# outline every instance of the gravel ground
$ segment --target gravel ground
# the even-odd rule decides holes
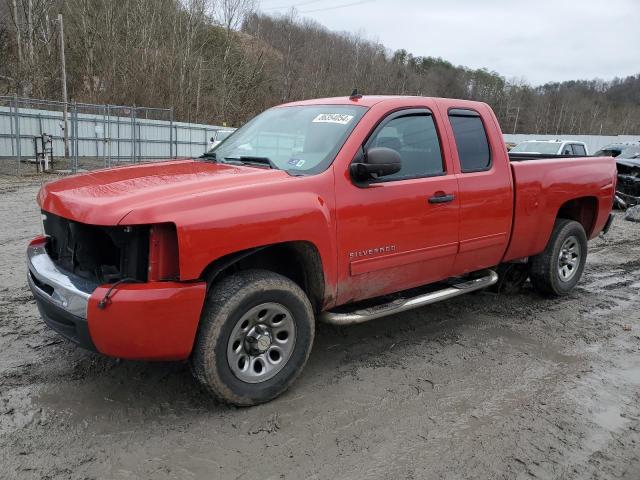
[[[587,270],[578,288],[565,299],[542,299],[527,286],[522,293],[508,296],[483,292],[359,326],[336,328],[320,325],[311,357],[303,375],[288,393],[266,405],[243,409],[218,405],[198,389],[184,364],[117,361],[86,352],[62,340],[42,324],[26,284],[24,252],[27,241],[41,230],[35,199],[37,180],[0,179],[0,387],[0,478],[146,478],[317,479],[484,478],[640,479],[640,225],[625,221],[619,215],[608,237],[591,242]]]

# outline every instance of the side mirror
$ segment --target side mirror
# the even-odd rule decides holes
[[[394,174],[400,171],[402,162],[400,154],[395,150],[384,147],[376,147],[367,150],[364,156],[360,155],[359,161],[352,163],[350,169],[352,177],[357,181],[364,181]]]

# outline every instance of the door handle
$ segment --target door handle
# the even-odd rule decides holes
[[[455,194],[446,194],[440,193],[442,194],[437,194],[429,198],[428,201],[431,204],[436,204],[452,202],[455,198]]]

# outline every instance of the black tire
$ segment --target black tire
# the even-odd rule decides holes
[[[531,258],[530,265],[530,279],[533,286],[539,293],[548,296],[560,296],[568,294],[578,283],[582,275],[586,261],[588,248],[586,233],[581,224],[575,221],[564,219],[558,219],[555,223],[547,246],[543,252]],[[575,271],[571,271],[572,277],[564,279],[560,271],[561,267],[561,249],[572,237],[579,246],[579,257],[576,261]]]
[[[298,285],[284,276],[266,270],[246,270],[231,275],[212,285],[207,296],[190,361],[191,371],[203,387],[223,402],[240,406],[250,406],[269,401],[283,393],[294,381],[302,370],[309,356],[314,339],[315,321],[312,307],[306,295]],[[274,302],[284,307],[290,312],[295,328],[295,340],[289,357],[284,365],[273,377],[257,383],[249,383],[240,379],[230,368],[228,350],[229,340],[240,319],[254,307],[269,302]]]

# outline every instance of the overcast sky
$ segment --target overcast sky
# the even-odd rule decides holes
[[[404,48],[415,55],[441,57],[457,65],[494,70],[508,78],[522,78],[534,85],[552,81],[599,78],[608,79],[640,73],[640,0],[541,0],[533,1],[511,0],[260,0],[261,9],[266,13],[285,13],[294,5],[301,16],[312,18],[332,30],[356,32],[369,39],[378,41],[392,50]]]

